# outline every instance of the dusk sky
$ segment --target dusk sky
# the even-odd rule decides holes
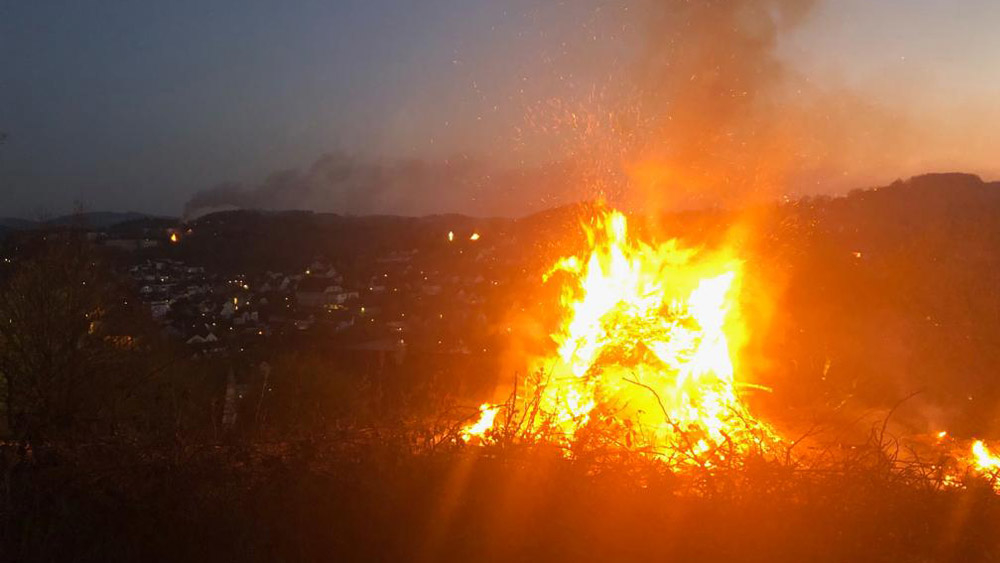
[[[398,0],[261,2],[254,0],[144,2],[131,0],[78,2],[0,0],[0,129],[9,136],[0,149],[0,217],[68,212],[78,200],[88,209],[178,214],[194,193],[226,180],[255,185],[275,170],[307,167],[323,154],[336,151],[380,161],[399,158],[442,160],[464,155],[510,165],[518,160],[512,139],[539,100],[562,97],[569,81],[576,92],[603,80],[630,55],[629,47],[604,35],[614,24],[600,21],[607,1],[544,3],[525,0]],[[825,167],[836,181],[818,182],[818,190],[860,187],[926,171],[959,170],[1000,177],[1000,3],[993,0],[838,0],[819,4],[780,40],[777,55],[805,83],[834,97],[850,97],[879,118],[859,117],[847,139],[865,138],[847,158]],[[788,186],[788,192],[810,192],[810,186]],[[574,76],[571,81],[552,79],[564,70]]]

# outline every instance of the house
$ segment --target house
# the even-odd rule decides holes
[[[140,247],[140,241],[136,239],[124,239],[116,238],[114,239],[108,239],[104,241],[104,245],[108,247],[130,252],[138,250]]]
[[[152,317],[157,320],[164,318],[169,311],[171,304],[169,300],[160,300],[158,301],[153,301],[149,304]]]
[[[196,334],[187,340],[186,343],[189,345],[198,345],[213,344],[219,341],[217,337],[209,331],[206,335]]]
[[[340,285],[336,283],[334,278],[316,277],[307,277],[300,281],[295,293],[296,301],[299,306],[305,308],[335,308],[359,297],[359,293],[355,291],[347,291]]]
[[[421,284],[421,290],[423,294],[429,296],[433,296],[440,295],[443,289],[441,285],[433,284]]]

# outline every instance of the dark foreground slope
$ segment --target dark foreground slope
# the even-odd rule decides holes
[[[70,453],[38,452],[32,465],[7,468],[2,526],[3,559],[11,561],[546,561],[993,561],[1000,553],[1000,501],[985,487],[959,491],[932,491],[900,483],[896,475],[869,468],[815,476],[764,464],[699,480],[694,489],[649,465],[616,465],[595,473],[592,466],[541,454],[454,451],[420,456],[390,443],[356,448],[311,442],[268,447],[157,451],[97,447]]]

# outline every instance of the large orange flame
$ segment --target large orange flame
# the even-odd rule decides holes
[[[764,446],[776,438],[768,426],[754,419],[739,398],[735,378],[733,342],[743,341],[744,333],[735,306],[741,273],[741,262],[725,255],[706,255],[683,247],[675,240],[656,245],[631,238],[625,215],[607,210],[586,227],[589,245],[585,255],[561,258],[544,279],[562,282],[563,325],[552,335],[558,352],[533,364],[538,377],[512,408],[533,412],[524,429],[528,434],[561,444],[570,450],[593,435],[605,438],[604,443],[647,452],[659,457],[703,463]],[[483,407],[483,417],[462,432],[466,440],[489,437],[496,412]]]
[[[998,476],[1000,476],[1000,456],[993,452],[980,440],[976,440],[971,447],[971,451],[968,461],[971,470],[977,474],[989,480],[997,492],[1000,492],[1000,482],[998,482]]]

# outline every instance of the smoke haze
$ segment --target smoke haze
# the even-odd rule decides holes
[[[196,194],[185,207],[186,215],[218,206],[313,209],[349,213],[400,213],[461,212],[476,215],[519,215],[571,201],[604,197],[623,207],[664,210],[717,205],[737,205],[780,197],[875,185],[933,169],[969,166],[974,158],[954,152],[967,130],[910,115],[905,102],[891,109],[831,79],[822,83],[790,66],[782,47],[809,25],[824,5],[820,0],[646,0],[610,3],[587,0],[572,7],[529,2],[512,31],[484,41],[485,55],[455,64],[483,69],[468,75],[475,94],[449,117],[437,106],[435,116],[444,117],[459,143],[464,139],[470,149],[451,159],[420,154],[397,160],[326,155],[306,170],[274,173],[257,186],[243,187],[225,183]],[[410,117],[403,129],[386,131],[403,139],[422,134],[433,139],[436,130]],[[511,40],[538,48],[525,59],[509,49]],[[531,39],[531,28],[544,40]]]
[[[186,215],[217,206],[318,209],[351,213],[422,213],[445,210],[479,214],[522,214],[545,206],[599,196],[628,201],[638,193],[644,201],[656,200],[668,206],[702,204],[736,190],[773,193],[791,159],[786,120],[778,118],[787,103],[787,72],[774,53],[780,34],[802,22],[814,5],[814,0],[736,0],[701,2],[648,0],[597,7],[580,27],[580,37],[600,37],[601,49],[619,49],[628,56],[601,60],[607,69],[573,68],[590,64],[596,59],[585,55],[596,47],[584,41],[565,44],[560,53],[531,68],[532,77],[574,76],[557,82],[555,93],[532,100],[522,96],[523,115],[514,117],[522,133],[509,143],[517,165],[503,167],[466,158],[436,161],[418,160],[372,163],[340,155],[322,157],[305,173],[289,171],[273,174],[260,185],[249,189],[225,183],[197,194],[186,206]]]
[[[212,211],[231,208],[280,209],[307,209],[358,215],[373,214],[422,215],[455,209],[475,216],[514,216],[557,205],[572,198],[567,192],[577,172],[568,164],[550,164],[505,171],[479,161],[461,158],[449,161],[398,160],[387,162],[373,162],[342,154],[330,154],[320,158],[305,172],[291,170],[274,173],[259,185],[248,187],[233,183],[223,183],[198,193],[185,205],[184,216],[191,219]],[[531,193],[532,197],[527,200],[521,196]]]

